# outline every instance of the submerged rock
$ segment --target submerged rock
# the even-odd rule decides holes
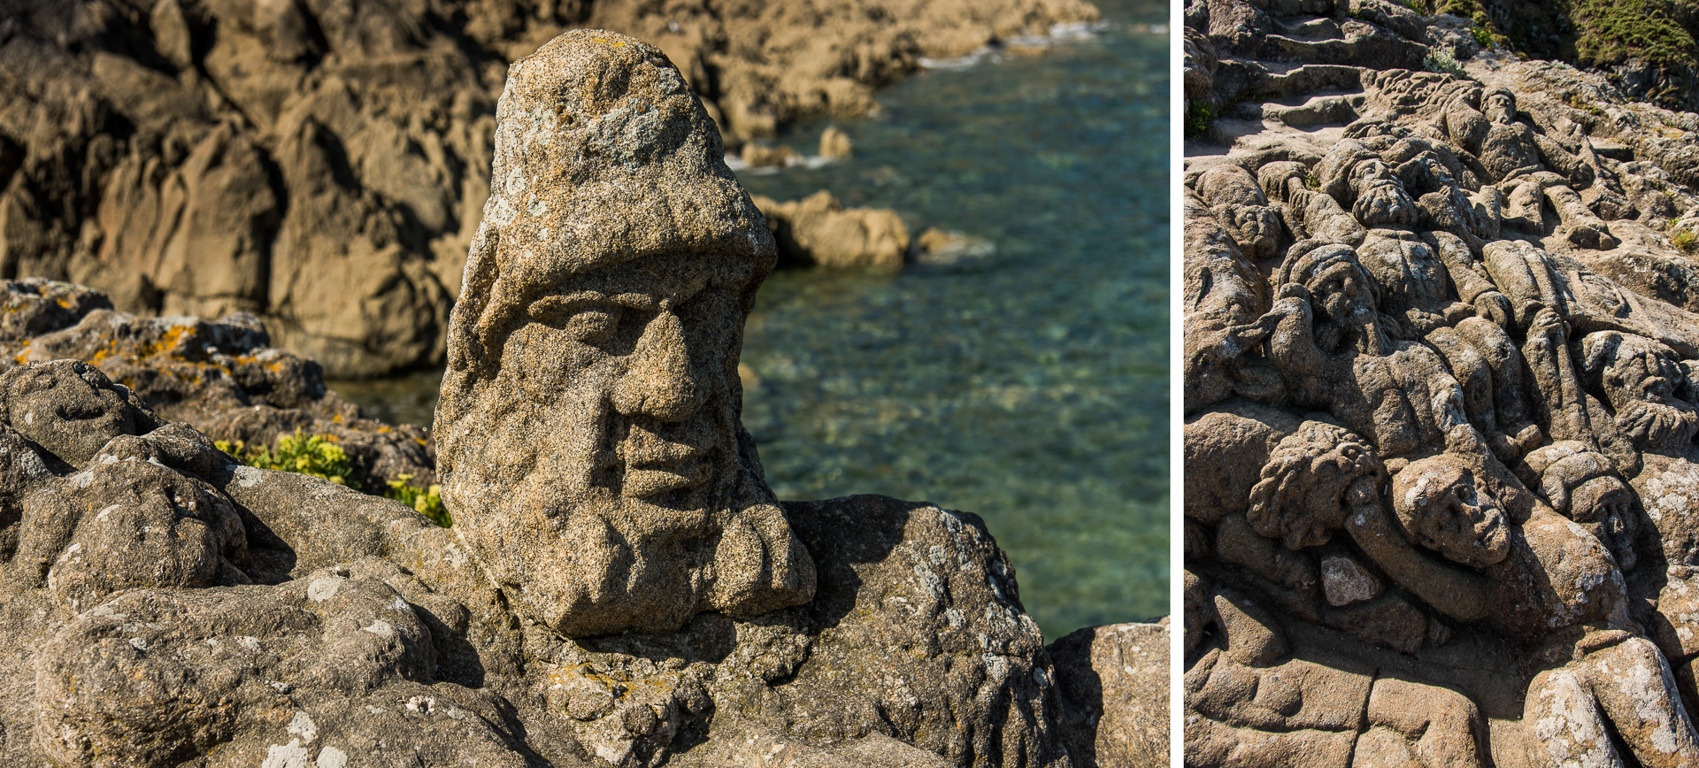
[[[827,191],[823,190],[798,201],[780,202],[761,196],[753,198],[774,234],[782,262],[833,268],[867,268],[882,271],[900,271],[910,245],[909,231],[897,212],[886,209],[855,208],[847,209]]]
[[[853,153],[853,145],[848,135],[836,126],[828,126],[820,135],[818,153],[821,158],[827,160],[840,160],[849,158]]]

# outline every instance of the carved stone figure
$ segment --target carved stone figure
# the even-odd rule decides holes
[[[1516,96],[1504,88],[1484,92],[1469,90],[1454,98],[1445,110],[1443,124],[1452,141],[1475,154],[1490,179],[1498,185],[1506,200],[1505,223],[1533,232],[1543,232],[1547,225],[1543,212],[1544,202],[1551,202],[1569,241],[1584,248],[1611,249],[1620,243],[1571,187],[1588,187],[1594,180],[1593,170],[1558,143],[1534,131],[1531,126],[1517,120]],[[1560,170],[1557,174],[1546,169],[1546,165]]]
[[[1187,104],[1222,105],[1223,117],[1186,141],[1185,341],[1186,762],[1200,766],[1471,765],[1699,765],[1691,709],[1699,704],[1699,311],[1686,210],[1697,204],[1693,117],[1627,101],[1599,77],[1564,66],[1494,57],[1450,67],[1479,48],[1465,26],[1378,0],[1260,5],[1248,35],[1242,3],[1195,0],[1187,9],[1189,63],[1210,62],[1208,76],[1187,79]],[[1394,67],[1379,41],[1407,43],[1429,54],[1425,71]],[[1423,722],[1377,720],[1376,702],[1409,701]],[[1245,225],[1278,216],[1280,237],[1256,240]]]
[[[1560,441],[1538,449],[1525,457],[1527,485],[1539,490],[1545,503],[1559,514],[1575,522],[1606,547],[1623,573],[1633,571],[1640,560],[1635,545],[1640,532],[1640,513],[1637,497],[1606,456],[1578,441]]]
[[[1400,529],[1418,546],[1439,552],[1458,566],[1443,566],[1401,546],[1402,538],[1383,518],[1354,518],[1352,531],[1359,544],[1396,579],[1448,615],[1464,621],[1486,621],[1534,647],[1535,658],[1548,666],[1535,676],[1527,694],[1524,718],[1543,743],[1536,755],[1556,765],[1623,765],[1609,734],[1624,740],[1641,765],[1682,766],[1699,759],[1699,738],[1677,692],[1668,663],[1649,639],[1626,632],[1625,589],[1619,569],[1595,537],[1540,505],[1529,518],[1515,526],[1463,461],[1445,454],[1409,464],[1394,480],[1391,496]]]
[[[629,39],[583,31],[565,34],[514,65],[499,105],[493,189],[467,265],[463,295],[451,319],[449,363],[436,423],[444,501],[456,510],[457,531],[496,583],[512,590],[536,619],[568,635],[675,629],[700,610],[747,616],[803,602],[813,594],[814,569],[764,483],[752,443],[738,421],[741,393],[736,367],[744,317],[775,257],[771,235],[723,162],[718,134],[677,71],[657,50]]]

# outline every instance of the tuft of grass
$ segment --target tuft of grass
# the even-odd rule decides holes
[[[1602,117],[1606,115],[1605,111],[1597,105],[1585,101],[1579,94],[1574,91],[1567,91],[1564,95],[1563,102],[1573,108],[1585,111],[1597,117]]]
[[[1456,59],[1452,51],[1447,48],[1433,48],[1426,56],[1424,60],[1424,67],[1432,72],[1448,74],[1460,77],[1467,77],[1466,71]]]
[[[264,469],[294,472],[321,478],[346,487],[353,463],[344,450],[328,435],[304,435],[298,430],[295,434],[280,437],[274,450],[265,446],[250,447],[241,441],[232,442],[218,441],[214,446],[245,464]]]
[[[1313,168],[1306,171],[1304,179],[1304,183],[1307,189],[1312,190],[1320,190],[1320,182],[1319,177]]]
[[[1699,236],[1690,230],[1683,229],[1676,232],[1671,239],[1673,244],[1685,254],[1692,255],[1699,250]]]

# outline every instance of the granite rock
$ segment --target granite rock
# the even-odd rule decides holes
[[[827,191],[823,190],[800,200],[781,202],[757,195],[754,201],[772,229],[782,263],[833,268],[858,268],[892,272],[901,270],[911,243],[909,230],[896,212],[888,209],[846,208]]]

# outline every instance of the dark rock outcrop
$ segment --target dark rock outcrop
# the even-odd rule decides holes
[[[275,348],[259,320],[240,312],[212,322],[188,316],[140,317],[113,310],[106,295],[74,284],[31,279],[0,282],[0,368],[69,358],[85,361],[130,390],[139,403],[167,420],[185,423],[217,440],[254,446],[272,446],[280,437],[299,433],[328,436],[347,454],[352,463],[351,486],[376,492],[407,474],[414,485],[424,488],[435,481],[434,454],[425,430],[410,425],[394,426],[362,417],[357,408],[326,388],[318,362]]]

